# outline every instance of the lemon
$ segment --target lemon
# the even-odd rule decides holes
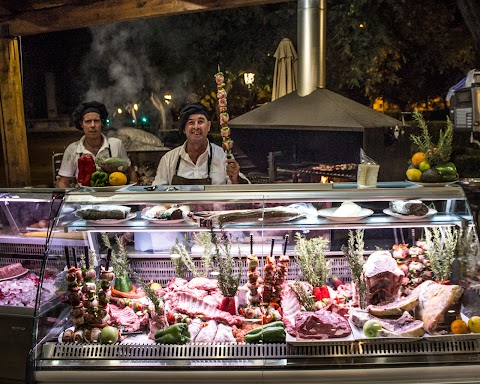
[[[125,174],[121,172],[114,172],[109,175],[109,184],[113,186],[119,186],[127,184],[127,178]]]
[[[418,167],[420,171],[424,172],[425,171],[431,168],[430,164],[426,161],[424,161],[420,163]]]
[[[468,321],[468,328],[471,332],[476,333],[480,333],[480,316],[472,316]]]
[[[420,181],[421,175],[422,175],[422,171],[418,169],[414,168],[411,168],[406,171],[406,175],[408,179],[408,180],[416,182]]]
[[[157,290],[162,289],[162,288],[161,284],[154,282],[150,284],[150,289],[155,290],[153,291]]]

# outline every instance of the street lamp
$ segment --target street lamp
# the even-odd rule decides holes
[[[250,72],[245,72],[244,75],[244,81],[248,88],[250,89],[254,82],[255,74],[256,73]]]
[[[245,72],[244,75],[244,81],[247,86],[248,90],[248,111],[252,110],[251,109],[252,99],[252,86],[254,82],[255,74],[256,73],[250,72]]]

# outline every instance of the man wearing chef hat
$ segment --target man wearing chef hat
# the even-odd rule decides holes
[[[194,185],[231,184],[249,183],[248,179],[240,172],[240,166],[234,158],[227,159],[225,152],[221,147],[210,142],[207,137],[211,127],[208,109],[200,103],[196,102],[185,107],[180,111],[179,128],[180,134],[185,134],[186,140],[183,145],[168,152],[161,159],[153,185]]]
[[[65,150],[60,168],[58,172],[59,178],[57,185],[60,188],[67,188],[71,186],[78,174],[78,160],[82,154],[91,154],[94,158],[99,157],[117,157],[121,159],[125,159],[128,163],[130,168],[123,172],[130,176],[130,181],[136,181],[136,177],[135,172],[132,172],[131,162],[128,158],[127,153],[120,139],[111,137],[107,138],[102,132],[102,127],[108,117],[108,113],[105,105],[96,101],[88,101],[80,104],[75,110],[72,116],[75,127],[80,130],[83,130],[84,134],[81,139],[69,145]]]

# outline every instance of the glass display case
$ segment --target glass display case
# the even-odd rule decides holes
[[[52,255],[63,250],[67,243],[51,238],[54,222],[61,204],[63,194],[53,190],[9,189],[0,192],[0,328],[2,332],[0,338],[0,382],[5,383],[25,382],[27,375],[28,358],[31,349],[35,315],[46,310],[46,303],[53,300],[55,293],[54,275],[44,268],[44,261],[48,244]],[[39,292],[42,292],[44,305],[37,308]]]
[[[381,383],[398,375],[398,381],[422,377],[423,382],[438,382],[439,378],[455,377],[456,382],[467,382],[477,376],[480,338],[476,316],[480,315],[479,292],[480,257],[478,239],[468,203],[461,186],[422,186],[411,183],[379,183],[378,188],[358,189],[354,183],[333,184],[295,184],[159,187],[154,190],[136,186],[118,190],[76,190],[66,193],[45,248],[43,280],[52,277],[54,297],[45,290],[39,290],[32,356],[32,379],[39,383],[89,381],[94,382],[169,382],[211,382],[217,380],[236,382],[319,382],[358,382],[360,371],[364,381]]]

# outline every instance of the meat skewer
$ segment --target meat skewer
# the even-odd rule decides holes
[[[222,137],[222,147],[225,151],[228,159],[234,159],[232,152],[233,142],[230,137],[230,129],[228,125],[229,117],[227,110],[227,93],[225,89],[225,81],[223,72],[220,72],[220,68],[218,68],[218,72],[215,75],[215,79],[217,86],[217,96],[219,108],[219,118],[221,129],[220,133]]]
[[[259,286],[257,281],[259,276],[259,272],[257,271],[258,263],[258,258],[253,252],[253,235],[250,235],[250,253],[247,257],[247,275],[248,281],[247,288],[250,290],[247,294],[247,300],[251,306],[256,306],[260,304],[260,295],[258,291]]]
[[[273,255],[274,239],[272,239],[271,250],[270,255],[266,259],[266,263],[264,267],[264,280],[263,297],[263,301],[266,305],[271,302],[274,289],[275,271],[276,266],[275,259]]]

